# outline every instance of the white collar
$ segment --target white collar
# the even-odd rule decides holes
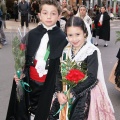
[[[42,23],[43,27],[46,29],[48,30],[46,31],[51,30],[56,26],[56,24],[50,27],[48,27]]]

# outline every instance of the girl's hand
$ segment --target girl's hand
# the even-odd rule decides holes
[[[60,92],[61,93],[57,93],[57,97],[60,104],[61,105],[66,103],[67,101],[67,97],[64,93]]]
[[[70,94],[70,98],[73,98],[73,94],[71,92]]]

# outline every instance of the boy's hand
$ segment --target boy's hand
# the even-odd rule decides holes
[[[20,79],[19,79],[17,75],[15,73],[14,77],[13,77],[17,85],[19,81],[21,78],[22,80],[25,76],[25,74],[22,74],[20,78]]]
[[[64,93],[60,92],[61,93],[57,93],[57,97],[60,104],[61,105],[66,103],[67,101],[67,97]]]
[[[20,80],[16,74],[15,73],[14,77],[13,77],[16,83],[17,85],[19,81]]]

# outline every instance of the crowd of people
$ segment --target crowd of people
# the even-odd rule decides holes
[[[25,64],[23,68],[22,74],[19,79],[16,73],[13,77],[13,82],[9,104],[6,119],[7,120],[13,119],[18,120],[83,120],[115,120],[114,109],[111,101],[109,97],[104,78],[104,73],[102,63],[100,50],[95,46],[99,46],[98,39],[104,40],[104,47],[108,47],[108,41],[110,41],[110,17],[107,11],[105,6],[100,6],[102,7],[95,6],[94,11],[94,15],[89,11],[85,5],[78,5],[75,3],[71,7],[66,0],[62,0],[62,4],[58,1],[54,0],[44,0],[40,3],[35,0],[29,4],[26,0],[22,0],[18,4],[16,0],[14,3],[14,18],[16,23],[18,20],[18,14],[20,11],[21,21],[21,28],[23,28],[25,23],[27,28],[29,29],[29,22],[34,22],[39,23],[37,27],[29,31],[22,39],[22,44],[26,45],[25,60]],[[62,77],[61,70],[63,69],[61,64],[69,58],[72,63],[74,60],[78,68],[82,65],[79,62],[86,64],[85,68],[87,76],[83,82],[79,82],[77,85],[70,89],[70,98],[72,98],[72,107],[69,108],[68,106],[61,109],[61,106],[67,104],[69,101],[68,96],[66,95],[64,90],[69,87],[62,82]],[[29,84],[31,91],[29,92],[23,88],[24,93],[22,99],[19,100],[17,99],[16,88],[19,84],[20,80],[21,80]],[[6,39],[4,32],[2,28],[4,21],[3,15],[1,15],[0,31],[2,38],[0,41],[1,45],[5,45]],[[116,72],[116,78],[119,78],[120,66],[119,63]],[[117,56],[119,60],[119,52]],[[66,56],[63,58],[64,54]],[[74,77],[77,75],[75,73]]]
[[[92,42],[96,45],[98,45],[98,40],[99,38],[104,40],[105,42],[104,47],[107,47],[108,45],[107,41],[109,41],[110,33],[110,18],[106,9],[106,7],[103,7],[102,9],[97,5],[94,6],[94,9],[91,10],[91,9],[88,10],[85,5],[81,6],[78,4],[74,2],[72,6],[68,4],[66,0],[62,0],[62,3],[61,3],[58,1],[61,6],[62,11],[61,16],[61,18],[57,21],[57,25],[64,31],[65,30],[65,26],[66,22],[70,17],[74,15],[78,16],[83,19],[87,24],[88,22],[87,27],[89,32],[90,33],[88,34],[93,36]],[[39,10],[40,6],[41,3],[36,0],[33,1],[28,3],[27,1],[23,0],[21,0],[21,2],[14,1],[13,10],[14,18],[17,23],[18,19],[18,16],[20,12],[21,22],[21,28],[25,27],[24,26],[24,22],[26,24],[26,28],[29,29],[29,22],[35,22],[39,24],[41,22],[38,15],[39,14]],[[5,29],[6,28],[5,24],[6,14],[6,7],[5,5],[3,12],[4,13],[2,16],[2,27],[3,25]],[[5,45],[6,44],[7,44],[6,38],[3,29],[1,33]],[[104,35],[104,27],[108,31],[107,34]],[[98,24],[100,20],[102,21],[100,23],[103,25],[101,26]],[[102,17],[102,15],[106,16],[107,18],[107,22],[105,17]],[[92,30],[93,22],[94,22],[94,27]],[[2,41],[0,45],[3,45]],[[103,19],[101,18],[105,18],[105,20]],[[100,31],[101,31],[103,32],[99,32]],[[89,28],[90,26],[90,30]],[[98,34],[100,33],[100,35]]]

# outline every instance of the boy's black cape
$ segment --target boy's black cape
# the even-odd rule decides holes
[[[46,32],[48,32],[49,38],[50,50],[50,54],[49,56],[50,60],[47,77],[46,78],[46,82],[45,80],[43,91],[39,97],[40,98],[37,110],[35,114],[35,119],[33,120],[47,120],[49,113],[51,103],[53,95],[53,94],[55,90],[56,74],[58,70],[60,62],[59,58],[61,57],[62,53],[63,50],[67,43],[66,39],[66,35],[57,27],[53,28],[53,30],[48,31],[41,25],[30,31],[27,37],[26,36],[24,37],[25,41],[29,41],[27,43],[26,62],[26,66],[25,69],[26,77],[24,80],[24,81],[29,83],[29,67],[32,63],[36,52],[39,46],[41,39]],[[24,98],[23,98],[20,103],[16,98],[16,83],[13,81],[12,89],[7,113],[6,120],[30,120],[28,111],[29,107],[29,96],[28,92],[25,92]]]

